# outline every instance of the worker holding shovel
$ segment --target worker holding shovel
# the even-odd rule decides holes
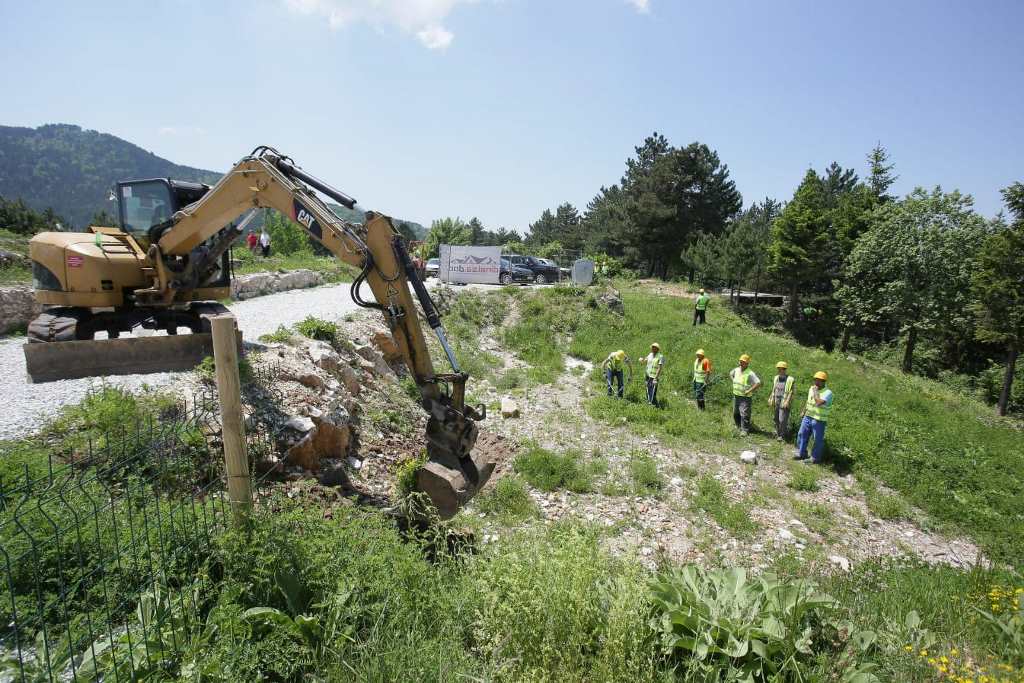
[[[657,391],[659,379],[664,365],[664,358],[658,343],[651,343],[651,351],[643,360],[646,365],[645,375],[647,391],[647,400],[652,405],[657,406]]]
[[[603,362],[601,366],[605,373],[607,385],[607,394],[609,397],[613,395],[613,381],[617,383],[617,394],[618,398],[623,398],[624,394],[624,365],[629,367],[629,381],[631,382],[633,373],[632,368],[632,362],[624,350],[618,350],[611,353]]]

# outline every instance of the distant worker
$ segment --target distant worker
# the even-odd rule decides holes
[[[646,377],[647,399],[651,405],[657,406],[657,391],[659,379],[664,365],[664,358],[658,343],[651,343],[651,351],[643,360],[646,365]]]
[[[603,362],[601,367],[605,372],[607,384],[607,396],[613,396],[613,380],[617,382],[617,394],[618,398],[623,398],[624,394],[624,366],[628,365],[630,374],[630,380],[632,377],[632,362],[624,350],[618,350],[611,353]]]
[[[246,240],[247,246],[250,252],[254,254],[256,253],[258,242],[258,237],[253,229],[248,232]]]
[[[270,254],[271,238],[268,231],[264,227],[259,237],[259,243],[261,250],[263,258],[269,257]]]
[[[808,441],[813,437],[814,442],[811,463],[821,465],[824,451],[824,437],[826,426],[833,401],[833,392],[825,387],[828,377],[826,372],[819,371],[814,374],[814,383],[809,389],[807,401],[805,405],[797,438],[798,452],[794,458],[796,460],[808,460]]]
[[[705,355],[704,349],[697,349],[696,354],[693,371],[693,389],[697,405],[700,410],[705,410],[705,393],[708,378],[712,369],[712,363]]]
[[[706,323],[706,318],[705,320],[707,305],[710,300],[710,296],[706,294],[705,289],[699,289],[699,294],[696,298],[693,322],[693,326]]]
[[[768,401],[769,405],[773,408],[773,419],[776,432],[776,440],[785,441],[788,433],[791,404],[795,387],[795,378],[788,375],[788,365],[785,361],[781,361],[776,364],[777,374],[774,378],[771,392]]]
[[[757,375],[748,367],[751,359],[749,355],[744,354],[739,357],[739,366],[730,371],[730,377],[732,381],[734,401],[734,421],[743,436],[748,434],[750,430],[752,409],[752,395],[761,386],[761,382]]]

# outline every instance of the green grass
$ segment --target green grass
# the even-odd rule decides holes
[[[499,357],[480,348],[480,338],[486,328],[500,326],[508,313],[508,298],[496,292],[483,293],[473,290],[463,290],[447,300],[447,309],[442,320],[451,346],[462,370],[474,378],[491,377],[502,364]],[[444,367],[449,364],[440,346],[430,334],[428,338],[436,367]]]
[[[973,535],[991,557],[1024,566],[1024,488],[1024,438],[1017,422],[996,418],[990,406],[970,400],[936,382],[898,372],[876,364],[848,360],[845,355],[802,347],[792,340],[756,330],[723,306],[712,307],[707,326],[693,327],[688,324],[692,304],[687,300],[650,294],[639,288],[622,286],[626,313],[623,319],[596,309],[582,314],[569,349],[572,355],[598,363],[614,348],[624,348],[633,356],[645,351],[651,341],[659,341],[667,360],[659,396],[665,405],[659,409],[645,405],[642,384],[634,381],[623,402],[596,395],[586,406],[593,416],[615,424],[622,418],[638,432],[683,440],[690,445],[726,452],[740,449],[732,422],[731,388],[726,376],[741,353],[749,353],[763,381],[770,380],[775,361],[786,359],[797,381],[797,395],[805,397],[812,373],[822,368],[830,373],[829,385],[836,397],[826,436],[826,459],[832,468],[872,474],[938,520]],[[715,366],[705,413],[698,412],[689,400],[693,350],[704,346]],[[771,419],[764,389],[754,400],[753,423],[765,431],[748,439],[771,457],[789,456],[790,446],[779,446],[770,436]],[[539,309],[570,309],[545,311],[546,318],[578,314],[580,308],[556,292],[541,292]],[[597,385],[604,386],[597,369],[591,378]]]
[[[819,487],[818,482],[819,476],[816,470],[809,466],[797,465],[792,468],[787,486],[792,489],[797,491],[812,492],[817,491]]]
[[[323,275],[325,282],[332,283],[353,281],[358,272],[355,268],[332,256],[320,256],[310,252],[301,252],[285,255],[272,253],[270,257],[265,259],[250,252],[245,248],[237,248],[232,251],[233,258],[241,262],[233,268],[236,275],[241,275],[266,272],[307,269],[319,272]]]
[[[479,510],[487,514],[496,515],[505,524],[514,524],[538,515],[538,510],[521,479],[513,476],[507,476],[501,478],[493,488],[480,495],[476,503]]]
[[[836,524],[836,518],[832,509],[828,506],[821,503],[809,503],[801,501],[794,501],[793,509],[799,519],[811,530],[828,540]]]
[[[757,531],[758,526],[749,516],[750,511],[749,507],[741,503],[733,503],[728,500],[724,488],[721,483],[709,475],[704,475],[695,481],[695,489],[692,504],[694,508],[705,511],[724,529],[728,531],[738,538],[749,538]]]
[[[521,296],[521,313],[519,321],[503,333],[503,343],[530,365],[529,374],[531,380],[536,383],[553,383],[565,369],[564,357],[568,346],[567,340],[589,316],[589,311],[583,291],[567,287],[556,286],[528,296]]]
[[[18,234],[0,228],[0,250],[12,252],[21,255],[27,255],[30,236]],[[19,264],[4,268],[0,266],[0,284],[19,284],[31,281],[31,269]]]
[[[295,324],[295,328],[298,333],[309,338],[332,343],[337,339],[339,330],[337,324],[311,316],[307,316],[306,318]]]
[[[283,325],[279,325],[277,329],[273,332],[264,334],[259,337],[259,341],[267,343],[287,343],[294,335],[293,331]]]
[[[514,469],[525,478],[528,483],[538,489],[549,492],[561,489],[567,489],[576,493],[585,493],[593,491],[593,477],[582,461],[582,454],[576,451],[559,454],[535,445],[528,445],[516,455],[514,462]]]
[[[666,485],[666,480],[658,470],[656,461],[646,451],[636,451],[630,455],[628,467],[636,495],[658,495],[663,492]]]

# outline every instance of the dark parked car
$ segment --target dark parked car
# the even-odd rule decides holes
[[[552,261],[532,256],[509,255],[512,264],[531,270],[533,281],[539,284],[553,283],[559,281],[559,267]]]
[[[530,269],[517,266],[511,263],[508,258],[503,257],[501,260],[499,280],[503,285],[509,285],[516,283],[530,282],[534,280],[534,273]]]
[[[425,270],[427,278],[432,276],[437,277],[439,273],[440,258],[430,258],[426,263]]]

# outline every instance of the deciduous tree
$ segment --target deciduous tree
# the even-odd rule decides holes
[[[1014,219],[1011,225],[987,237],[980,248],[972,278],[972,291],[976,301],[970,306],[976,317],[976,336],[979,341],[1003,344],[1006,349],[1006,368],[997,406],[998,415],[1006,415],[1018,355],[1024,344],[1024,184],[1018,182],[1003,190],[1003,196]]]

